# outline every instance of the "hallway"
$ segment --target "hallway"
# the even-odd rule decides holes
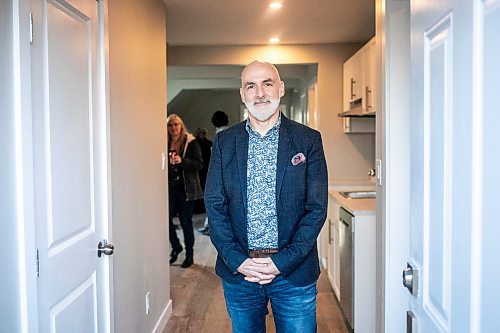
[[[193,332],[218,333],[231,332],[231,324],[225,308],[224,298],[219,278],[214,271],[216,252],[208,236],[204,236],[195,231],[195,244],[194,265],[186,270],[179,266],[184,259],[184,251],[179,255],[179,259],[171,267],[171,295],[173,303],[173,312],[163,333],[180,333]],[[347,333],[339,308],[325,272],[323,272],[318,282],[318,302],[317,309],[318,333]],[[194,230],[203,225],[205,214],[193,216]],[[267,332],[275,332],[271,314],[267,319]],[[178,232],[178,236],[182,237],[182,232]]]

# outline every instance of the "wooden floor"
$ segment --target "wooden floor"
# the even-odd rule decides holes
[[[171,266],[171,296],[173,304],[173,312],[163,333],[182,333],[189,332],[222,333],[231,332],[231,325],[229,317],[226,311],[223,293],[219,278],[214,271],[216,252],[208,237],[195,232],[194,265],[186,269],[181,268],[180,265],[184,259],[184,250],[179,256],[178,261]],[[325,272],[322,273],[318,282],[317,310],[318,332],[347,333],[339,308]],[[195,230],[203,225],[204,215],[195,215],[193,219]],[[271,311],[267,321],[267,332],[275,332]],[[182,232],[178,229],[178,235],[182,238]]]

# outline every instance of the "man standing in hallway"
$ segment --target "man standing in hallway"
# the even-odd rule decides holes
[[[234,332],[266,332],[265,319],[267,312],[267,302],[271,302],[277,332],[316,332],[316,282],[320,273],[316,240],[326,218],[327,200],[327,171],[320,133],[286,118],[280,111],[279,103],[286,90],[275,66],[264,62],[254,61],[245,67],[241,75],[242,86],[240,90],[241,99],[248,109],[248,119],[218,134],[215,138],[206,186],[205,200],[210,227],[211,239],[217,250],[216,272],[221,277],[228,311],[231,318]]]

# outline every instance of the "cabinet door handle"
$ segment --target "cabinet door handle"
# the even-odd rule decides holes
[[[371,99],[370,101],[372,91],[371,90],[367,85],[365,88],[366,107],[367,110],[372,108]]]
[[[332,241],[331,232],[332,225],[331,224],[331,219],[328,219],[328,231],[329,243],[330,245]]]
[[[356,82],[354,79],[355,78],[351,78],[350,82],[351,94],[351,100],[355,98],[353,97],[356,97],[356,94],[354,92],[354,86]]]

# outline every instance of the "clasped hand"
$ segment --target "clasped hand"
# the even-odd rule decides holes
[[[272,258],[248,258],[242,263],[238,269],[239,272],[245,275],[245,280],[247,281],[261,284],[261,285],[270,283],[280,272],[271,259]]]

